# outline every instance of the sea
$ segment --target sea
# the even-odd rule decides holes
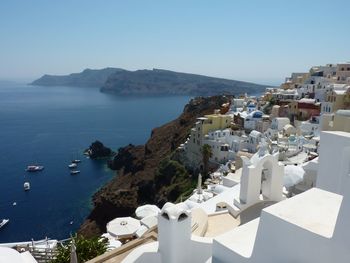
[[[0,220],[7,217],[11,221],[0,230],[0,243],[25,241],[42,239],[46,237],[53,239],[64,239],[75,233],[92,208],[92,195],[117,174],[106,167],[106,160],[92,160],[83,155],[84,150],[96,139],[114,150],[131,143],[136,145],[145,143],[151,134],[151,130],[177,117],[183,110],[184,105],[189,101],[190,97],[186,96],[156,97],[123,97],[99,92],[99,88],[55,87],[45,87],[33,86],[21,83],[0,82]],[[71,175],[68,166],[73,158],[83,160],[77,167],[82,172],[77,175]],[[30,173],[25,171],[26,166],[31,164],[42,165],[46,168],[42,172]],[[30,182],[30,191],[24,191],[23,182]]]

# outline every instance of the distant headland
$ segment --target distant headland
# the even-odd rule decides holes
[[[262,92],[267,86],[248,82],[218,78],[186,73],[183,73],[160,69],[131,71],[118,68],[106,68],[97,70],[87,69],[79,73],[75,73],[68,75],[57,76],[53,75],[45,75],[31,83],[31,85],[46,86],[61,86],[84,87],[92,87],[99,88],[103,92],[111,93],[119,95],[179,95],[202,96],[206,96],[226,94],[242,94],[247,92],[253,94]]]

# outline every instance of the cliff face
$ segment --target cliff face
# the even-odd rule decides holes
[[[220,108],[222,104],[228,102],[228,98],[224,96],[214,96],[216,97],[198,98],[192,100],[186,105],[182,114],[176,119],[158,128],[153,129],[150,138],[145,145],[136,146],[130,145],[123,148],[119,149],[118,154],[109,164],[111,168],[117,170],[118,175],[96,193],[93,198],[94,208],[80,229],[78,233],[88,236],[98,235],[106,230],[106,223],[116,217],[132,215],[138,206],[145,203],[154,203],[160,205],[164,204],[166,198],[176,199],[180,188],[170,193],[159,184],[163,179],[155,178],[158,173],[159,168],[162,160],[162,169],[172,171],[177,174],[186,175],[176,163],[164,164],[164,159],[172,153],[179,145],[185,141],[197,117],[213,113],[214,109]]]

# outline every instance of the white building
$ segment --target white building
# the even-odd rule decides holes
[[[209,132],[205,137],[203,144],[207,144],[211,146],[212,154],[210,161],[216,163],[225,163],[229,160],[235,159],[235,153],[241,148],[241,144],[242,138],[234,134],[234,132],[230,129],[226,129],[224,130],[218,130]]]
[[[248,130],[252,130],[256,129],[256,126],[257,122],[261,120],[263,116],[263,113],[260,111],[255,110],[255,111],[250,112],[245,118],[244,123],[244,129]]]
[[[289,118],[283,117],[278,117],[273,119],[272,120],[271,125],[271,129],[278,130],[278,131],[282,131],[285,126],[285,125],[290,124],[290,122]]]
[[[254,130],[252,130],[249,134],[249,135],[246,142],[246,146],[245,148],[251,153],[255,153],[257,150],[258,146],[260,143],[263,137],[263,134],[261,132]]]

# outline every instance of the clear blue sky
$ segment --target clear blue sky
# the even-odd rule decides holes
[[[133,70],[159,68],[265,83],[278,83],[292,72],[307,71],[309,66],[350,60],[350,0],[328,0],[309,1],[260,0],[253,1],[243,0],[211,1],[201,0],[195,1],[187,0],[181,1],[153,0],[148,1],[110,0],[90,1],[86,0],[58,1],[0,0],[0,79],[33,79],[45,74],[64,74],[81,71],[85,68],[119,67]]]

